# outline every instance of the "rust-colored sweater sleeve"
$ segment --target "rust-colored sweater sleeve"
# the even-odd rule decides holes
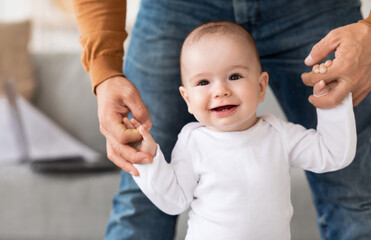
[[[123,43],[127,36],[125,29],[126,11],[126,0],[74,0],[74,7],[78,25],[80,32],[80,42],[83,48],[81,57],[82,63],[85,69],[90,75],[93,91],[95,94],[96,86],[108,78],[115,76],[123,76],[122,67],[124,50],[123,49]]]
[[[358,21],[359,22],[365,23],[366,24],[370,26],[371,28],[371,12],[370,10],[369,16],[365,19]]]

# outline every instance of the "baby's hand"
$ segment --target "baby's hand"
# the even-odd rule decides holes
[[[146,152],[150,153],[153,157],[156,155],[157,149],[157,145],[148,130],[135,119],[133,118],[129,120],[126,116],[123,120],[123,122],[128,129],[138,129],[139,133],[141,134],[143,139],[139,141],[132,144],[131,145],[138,150],[142,152]]]
[[[325,95],[329,93],[329,87],[325,84],[324,80],[321,80],[315,84],[313,88],[313,96],[316,97],[320,97]]]
[[[313,88],[313,96],[316,97],[320,97],[329,93],[330,89],[328,85],[323,81],[325,80],[321,80],[315,84]],[[319,65],[317,64],[313,66],[312,71],[315,73],[325,73],[327,72],[327,68],[331,66],[332,65],[332,61],[331,60],[327,60],[326,62]]]
[[[327,68],[329,68],[332,64],[332,60],[328,60],[324,63],[319,64],[321,65],[318,64],[314,65],[312,69],[312,72],[317,73],[325,73],[327,72]]]

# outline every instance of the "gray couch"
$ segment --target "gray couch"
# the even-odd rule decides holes
[[[109,217],[112,199],[118,188],[120,180],[120,172],[71,175],[44,175],[35,173],[26,165],[14,165],[0,166],[0,239],[31,239],[44,240],[59,239],[68,240],[87,239],[91,240],[103,238],[106,223]],[[41,55],[33,55],[34,68],[38,86],[34,104],[53,120],[78,139],[87,145],[103,153],[105,152],[105,139],[99,132],[95,97],[91,92],[90,82],[80,63],[80,58],[78,54],[53,54]],[[312,240],[319,239],[315,219],[315,214],[308,185],[302,171],[293,168],[292,173],[292,195],[294,210],[294,216],[292,222],[292,239],[299,240]],[[183,239],[186,229],[187,213],[181,215],[179,220],[176,239]],[[262,112],[274,109],[277,114],[277,104],[270,93],[260,111]]]

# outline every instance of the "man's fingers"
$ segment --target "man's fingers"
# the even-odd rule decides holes
[[[140,141],[142,138],[140,134],[137,129],[133,128],[133,129],[126,128],[123,123],[113,123],[111,127],[110,125],[110,130],[108,131],[101,127],[101,131],[106,138],[110,138],[112,137],[122,144],[125,144]]]
[[[325,58],[334,50],[338,47],[339,43],[336,36],[336,30],[333,30],[322,39],[316,44],[313,47],[310,53],[306,59],[305,60],[305,64],[309,66],[312,66],[320,62]]]
[[[312,94],[309,98],[309,100],[315,107],[327,109],[328,108],[332,108],[336,106],[342,102],[349,93],[351,89],[351,85],[348,84],[344,81],[337,83],[336,87],[332,88],[330,86],[330,90],[329,93],[323,96],[319,97],[314,97]]]
[[[117,142],[112,138],[113,139],[108,139],[108,141],[116,154],[120,156],[129,162],[137,164],[147,163],[152,161],[152,155],[146,152],[141,152],[129,145],[127,145],[121,144]]]
[[[107,149],[107,158],[124,171],[129,173],[135,176],[139,176],[139,173],[132,163],[129,162],[124,159],[118,155],[117,154],[109,143],[108,140],[106,145]]]
[[[112,162],[123,170],[135,176],[139,175],[137,170],[134,166],[133,164],[146,164],[150,163],[154,160],[153,159],[152,155],[146,152],[141,152],[128,145],[122,145],[117,143],[113,141],[114,142],[107,141],[107,156]]]
[[[100,130],[105,137],[108,138],[114,138],[119,142],[123,144],[128,143],[135,142],[141,140],[142,138],[139,132],[134,128],[130,128],[126,127],[124,121],[121,116],[120,114],[116,114],[116,116],[112,117],[107,116],[102,119],[100,119]]]
[[[135,91],[129,94],[126,98],[126,104],[131,111],[133,117],[141,123],[144,124],[148,124],[146,125],[152,126],[152,122],[147,108],[144,104],[140,96],[139,92]]]

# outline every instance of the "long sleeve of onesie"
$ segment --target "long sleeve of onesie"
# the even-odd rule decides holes
[[[352,104],[352,97],[350,93],[341,104],[335,108],[329,109],[317,109],[317,116],[318,120],[317,131],[313,129],[308,130],[300,125],[287,122],[281,122],[282,126],[281,130],[285,140],[284,141],[287,148],[288,156],[291,166],[295,166],[307,170],[318,173],[333,171],[343,168],[350,164],[355,155],[356,147],[356,132],[355,121]]]
[[[190,152],[186,148],[186,144],[187,136],[191,131],[189,127],[185,127],[179,135],[179,139],[172,152],[172,157],[171,164],[167,163],[163,155],[159,146],[158,146],[156,155],[153,160],[153,164],[142,165],[134,164],[140,173],[140,177],[134,177],[134,179],[149,199],[159,208],[168,214],[176,215],[179,214],[187,209],[193,199],[193,193],[199,178],[195,173],[193,169],[192,161]]]
[[[313,129],[308,130],[302,126],[281,120],[272,115],[265,116],[254,126],[247,130],[239,132],[214,132],[196,123],[185,126],[178,137],[178,141],[172,153],[172,159],[170,164],[166,162],[159,148],[152,164],[142,165],[135,165],[141,176],[133,178],[142,190],[153,203],[163,211],[169,214],[178,214],[187,209],[192,201],[192,209],[199,217],[203,214],[215,220],[216,209],[229,208],[222,212],[232,214],[233,210],[228,209],[232,206],[228,201],[248,206],[256,206],[247,203],[257,198],[259,203],[269,210],[263,203],[272,198],[276,199],[275,205],[279,203],[278,199],[288,200],[289,166],[295,166],[315,172],[326,172],[340,169],[350,164],[354,156],[356,147],[356,134],[351,95],[349,95],[337,108],[322,110],[317,108],[318,121],[317,131]],[[284,203],[282,207],[272,209],[288,209],[286,215],[291,211]],[[241,193],[245,191],[250,192],[248,199]],[[237,217],[224,215],[223,219],[232,219]],[[237,192],[230,193],[232,184]],[[223,199],[222,206],[215,199]],[[281,216],[280,213],[273,216]]]

